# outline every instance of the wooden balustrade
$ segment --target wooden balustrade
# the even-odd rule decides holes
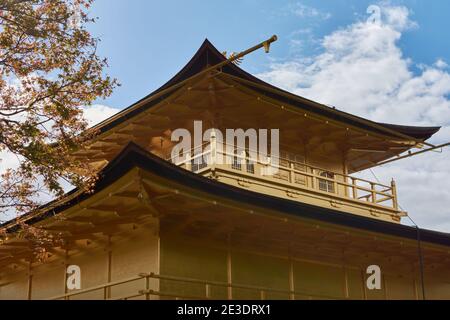
[[[335,296],[319,294],[311,294],[310,292],[295,290],[285,290],[266,287],[206,280],[183,277],[170,276],[166,276],[153,273],[142,273],[137,276],[122,280],[103,284],[53,297],[47,300],[62,300],[81,299],[95,292],[108,292],[114,287],[119,293],[122,285],[135,284],[137,289],[132,292],[122,296],[112,296],[110,299],[106,294],[102,295],[104,300],[119,300],[142,299],[148,300],[155,299],[186,299],[207,300],[216,298],[212,293],[214,288],[219,288],[235,290],[245,290],[252,293],[261,300],[265,300],[270,294],[283,295],[292,300],[299,299],[330,299],[334,300],[347,298],[340,296]],[[200,295],[192,295],[186,294],[184,289],[190,285],[197,286],[200,290],[202,286],[204,294]],[[161,284],[161,280],[169,284],[176,285],[180,292],[176,292],[176,289],[165,292],[160,290]],[[155,287],[150,286],[152,280]],[[141,288],[139,284],[145,281]]]
[[[282,158],[253,159],[245,152],[231,152],[227,150],[226,145],[219,147],[215,144],[204,144],[202,148],[203,152],[197,152],[192,157],[190,152],[182,161],[168,160],[186,169],[200,174],[212,168],[222,168],[236,173],[240,172],[252,175],[255,179],[259,179],[281,183],[285,183],[288,188],[299,188],[324,193],[331,194],[341,198],[348,199],[375,205],[379,205],[398,210],[397,196],[395,183],[393,180],[390,186],[321,168],[304,163]],[[263,174],[261,169],[265,169],[264,173],[269,169],[275,170],[275,174]]]

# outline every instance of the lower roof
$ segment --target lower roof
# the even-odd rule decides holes
[[[123,176],[132,169],[137,167],[150,172],[155,175],[178,183],[216,197],[221,197],[231,201],[237,201],[245,204],[295,216],[368,231],[415,240],[419,238],[423,241],[439,245],[450,246],[450,234],[423,229],[418,233],[418,228],[382,221],[339,211],[275,197],[243,189],[222,183],[185,170],[152,154],[132,142],[123,149],[121,153],[102,170],[95,191],[87,194],[75,189],[67,194],[67,201],[59,202],[61,204],[50,203],[41,208],[41,214],[29,214],[22,216],[21,220],[30,225],[51,217],[77,204],[102,190]],[[14,219],[0,226],[10,232],[14,232],[19,228]]]

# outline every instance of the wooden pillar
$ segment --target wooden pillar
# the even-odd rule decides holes
[[[294,268],[293,261],[291,255],[289,257],[289,285],[290,295],[289,299],[291,300],[295,300],[295,283],[294,272]]]
[[[372,203],[376,203],[376,198],[375,185],[374,183],[370,183],[371,187],[371,197]]]
[[[361,269],[361,276],[363,292],[363,300],[367,300],[367,290],[366,279],[366,275],[363,269]]]
[[[391,182],[391,189],[393,200],[393,206],[395,210],[398,210],[398,201],[397,196],[396,183],[394,179],[392,179]]]
[[[228,233],[227,254],[227,282],[228,286],[227,295],[228,300],[232,300],[232,286],[231,288],[232,282],[232,268],[231,249],[231,238],[230,240],[231,235],[229,234]]]
[[[344,273],[344,297],[347,299],[349,299],[350,295],[349,294],[349,283],[348,270],[344,263],[343,267]]]
[[[207,163],[211,168],[213,175],[215,174],[215,169],[217,162],[217,145],[216,134],[215,130],[212,130],[210,138],[210,163]]]
[[[304,160],[305,166],[305,172],[308,173],[309,160],[308,155],[307,148],[307,144],[305,141],[305,139],[303,139]],[[314,177],[311,177],[311,183],[309,183],[309,179],[310,179],[309,175],[306,175],[305,178],[306,183],[306,187],[309,187],[314,188]]]
[[[112,280],[112,246],[111,235],[108,235],[108,239],[107,246],[106,251],[107,249],[107,281],[109,284]],[[105,300],[111,298],[111,287],[108,287],[106,291],[105,298]]]
[[[416,300],[420,300],[419,294],[419,290],[417,280],[414,278],[413,282],[414,286],[414,290],[415,298]],[[415,274],[414,272],[413,274]]]
[[[353,199],[358,199],[358,196],[356,184],[356,179],[352,177],[351,180],[352,178],[352,195]]]
[[[289,162],[289,182],[293,184],[295,183],[295,171],[294,173],[295,167],[293,162]]]
[[[345,155],[344,154],[343,165],[343,171],[344,176],[343,179],[345,184],[349,183],[348,178],[348,167]],[[345,197],[349,197],[348,186],[346,185],[344,185],[344,193]]]
[[[69,250],[67,247],[65,251],[64,266],[64,294],[67,294],[68,292],[67,281],[68,279],[67,270],[69,263]],[[68,300],[68,298],[64,298],[64,300]]]
[[[27,295],[27,299],[30,300],[32,299],[32,282],[33,278],[32,269],[32,260],[30,259],[28,266],[28,280]]]
[[[186,170],[191,171],[192,169],[191,158],[191,154],[189,151],[187,154],[186,152],[186,157],[185,168]]]

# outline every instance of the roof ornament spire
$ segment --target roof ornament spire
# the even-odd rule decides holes
[[[246,55],[261,48],[264,48],[265,52],[269,53],[270,49],[270,45],[278,39],[276,35],[273,35],[272,37],[248,49],[239,53],[232,53],[229,58],[225,61],[213,67],[217,68],[221,66],[230,62],[233,62],[241,59]]]
[[[270,51],[270,47],[271,43],[277,40],[278,39],[276,35],[273,35],[271,38],[264,42],[263,43],[264,48],[266,53],[269,53]]]
[[[258,49],[263,47],[266,53],[270,53],[270,45],[278,39],[276,35],[273,35],[272,37],[253,47],[247,50],[240,53],[234,52],[232,52],[227,58],[227,51],[223,51],[222,53],[227,60],[228,61],[236,65],[240,65],[242,63],[243,57],[247,54],[252,52]]]
[[[223,51],[222,54],[226,59],[230,59],[234,57],[237,53],[238,52],[232,52],[228,57],[227,55],[227,51]],[[242,63],[243,59],[243,57],[237,59],[232,61],[232,63],[238,66]]]

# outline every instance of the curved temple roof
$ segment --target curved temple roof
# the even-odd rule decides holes
[[[235,80],[242,80],[243,85],[248,86],[264,95],[292,105],[307,111],[325,116],[366,130],[398,137],[397,134],[409,137],[418,140],[424,141],[430,138],[434,134],[439,131],[440,127],[431,127],[405,126],[383,123],[379,123],[362,118],[307,99],[288,92],[265,82],[248,73],[232,63],[230,63],[222,67],[221,71],[234,77]],[[164,98],[164,96],[151,103],[147,103],[147,100],[181,82],[195,75],[207,67],[213,66],[226,60],[223,54],[221,53],[206,39],[187,65],[171,79],[161,87],[134,104],[94,127],[101,132],[105,132],[131,117],[136,115],[147,109]]]

